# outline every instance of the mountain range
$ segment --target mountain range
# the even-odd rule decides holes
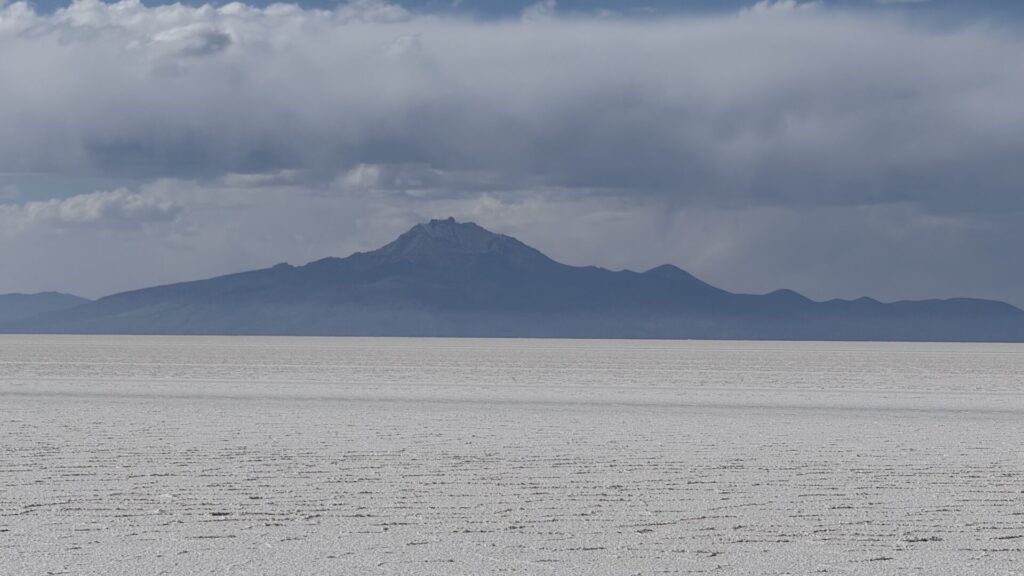
[[[562,265],[514,238],[450,218],[417,225],[380,249],[339,258],[327,258],[299,266],[279,264],[270,268],[120,293],[93,301],[57,294],[0,296],[0,332],[21,333],[313,335],[735,339],[949,341],[1024,341],[1024,311],[1002,302],[966,298],[883,303],[873,299],[814,301],[788,289],[761,295],[732,293],[715,287],[672,265],[663,265],[644,272]]]
[[[0,295],[0,325],[22,320],[45,313],[68,309],[89,302],[87,299],[72,295],[55,292],[45,292],[34,294],[8,294]]]

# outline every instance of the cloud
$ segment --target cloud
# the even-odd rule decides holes
[[[383,0],[354,0],[340,5],[335,12],[335,16],[338,22],[345,23],[357,22],[364,23],[394,23],[405,22],[411,19],[412,15],[404,8],[396,4],[389,3]]]
[[[5,233],[12,234],[22,233],[27,229],[42,225],[49,229],[53,226],[133,227],[152,222],[166,222],[174,220],[182,210],[180,206],[155,194],[145,193],[135,193],[125,189],[76,195],[68,198],[26,202],[22,204],[0,204],[0,219]]]
[[[799,2],[796,0],[760,0],[748,8],[744,9],[741,13],[745,14],[758,15],[785,13],[818,8],[823,6],[823,2],[819,1],[803,1]]]
[[[303,177],[302,171],[298,170],[278,170],[273,172],[263,173],[251,173],[243,174],[233,173],[227,174],[220,178],[220,183],[230,188],[256,188],[270,186],[293,184],[301,181]]]
[[[549,20],[554,17],[557,9],[557,2],[554,0],[543,0],[525,7],[522,13],[522,19],[526,22],[531,22]]]
[[[803,8],[814,3],[762,2],[744,14],[650,20],[576,18],[482,23],[452,17],[416,15],[382,2],[358,2],[327,11],[277,5],[262,10],[238,4],[215,7],[160,6],[81,0],[51,15],[37,15],[18,3],[2,9],[0,77],[6,90],[0,109],[0,170],[115,175],[136,178],[218,178],[223,175],[299,170],[326,184],[361,165],[419,165],[447,173],[489,173],[491,182],[528,179],[548,186],[670,196],[677,204],[856,205],[908,200],[936,210],[1020,208],[1024,199],[1010,192],[1024,181],[1018,158],[1024,150],[1024,70],[1006,55],[1023,51],[1024,41],[1012,34],[979,26],[937,30],[891,18]]]
[[[232,42],[231,36],[206,23],[194,23],[183,26],[176,27],[161,31],[153,35],[152,43],[158,45],[169,46],[176,55],[200,57],[212,55],[227,49]]]
[[[500,177],[487,172],[451,171],[440,170],[426,164],[411,163],[407,164],[359,164],[338,177],[332,184],[331,189],[350,194],[369,193],[399,193],[423,198],[430,197],[444,197],[455,198],[478,195],[482,192],[513,192],[532,185],[537,189],[544,189],[543,182],[531,182],[527,179]]]

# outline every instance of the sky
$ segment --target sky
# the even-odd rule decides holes
[[[870,296],[885,300],[970,296],[1024,302],[1024,3],[992,0],[652,1],[647,3],[585,0],[554,2],[440,1],[175,4],[0,1],[0,293],[56,290],[96,297],[123,290],[374,249],[420,221],[451,216],[513,235],[564,263],[641,270],[670,262],[730,291],[759,293],[789,287],[817,299]]]

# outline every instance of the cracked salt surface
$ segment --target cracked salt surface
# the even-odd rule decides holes
[[[486,340],[1,336],[0,355],[0,574],[668,574],[1024,574],[1024,346],[992,345]]]

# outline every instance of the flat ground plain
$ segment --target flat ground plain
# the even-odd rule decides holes
[[[507,340],[1,336],[0,349],[0,573],[14,575],[269,574],[923,574],[1024,574],[1024,345]]]

